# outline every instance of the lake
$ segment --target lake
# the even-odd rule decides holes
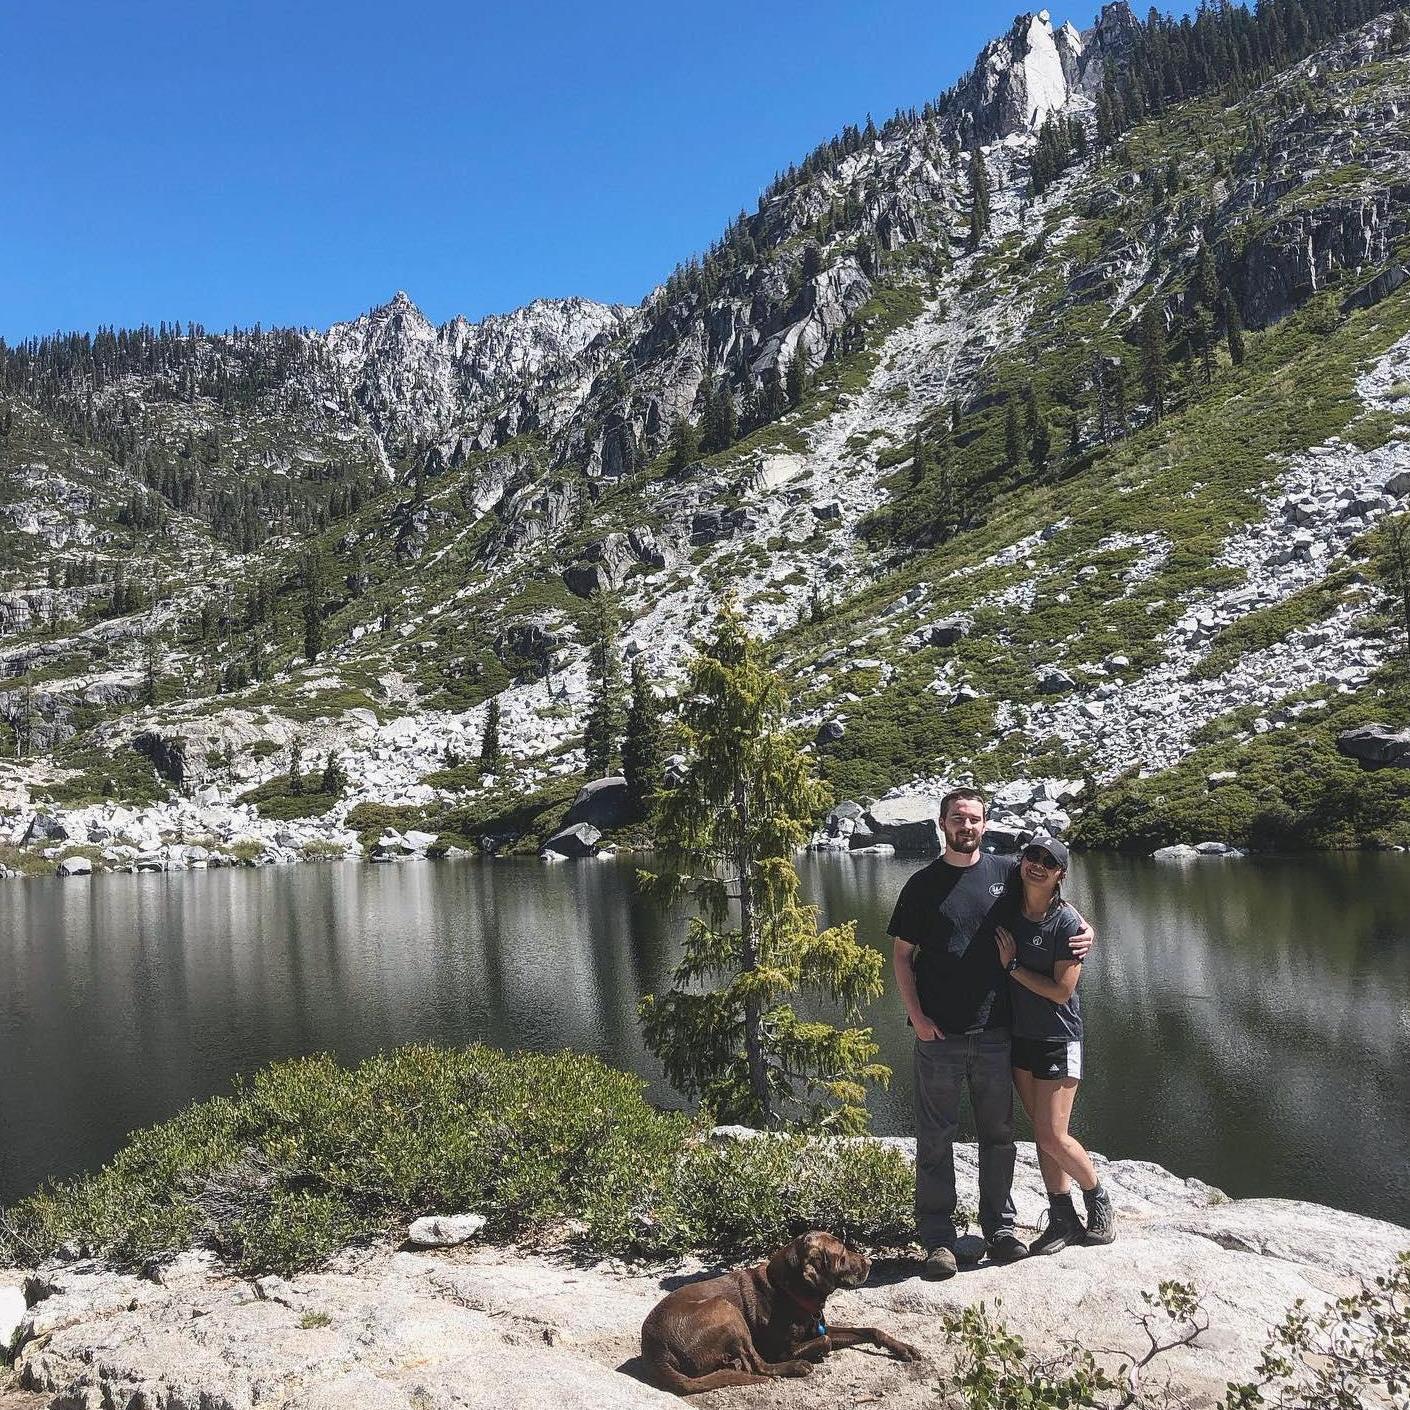
[[[329,1050],[348,1062],[411,1040],[586,1051],[651,1078],[654,1099],[674,1100],[640,1041],[635,1002],[664,980],[682,928],[635,896],[631,861],[568,863],[475,860],[378,866],[353,863],[4,883],[0,893],[0,1202],[12,1201],[49,1175],[68,1175],[105,1162],[130,1130],[165,1119],[193,1099],[230,1091],[233,1076],[285,1056]],[[1410,857],[1356,854],[1174,865],[1105,856],[1077,856],[1066,889],[1100,932],[1081,984],[1089,1050],[1072,1129],[1089,1146],[1111,1156],[1148,1159],[1236,1194],[1310,1199],[1410,1225]],[[862,937],[883,948],[891,904],[915,859],[818,855],[802,859],[804,890],[829,923],[856,917]],[[895,1080],[871,1101],[876,1132],[910,1133],[910,1038],[887,966],[887,994],[868,1015]]]

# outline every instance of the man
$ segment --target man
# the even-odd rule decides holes
[[[917,1147],[916,1226],[927,1251],[924,1277],[940,1279],[956,1274],[956,1191],[953,1151],[963,1086],[968,1087],[979,1139],[979,1219],[989,1259],[1002,1264],[1027,1256],[1027,1247],[1017,1236],[1011,1189],[1015,1160],[1008,979],[999,962],[995,935],[999,905],[1015,861],[979,850],[986,822],[984,799],[975,789],[959,788],[943,797],[939,814],[946,845],[943,857],[911,876],[901,891],[889,926],[897,985],[915,1034],[913,1082]],[[1086,954],[1093,937],[1089,925],[1071,943],[1074,954]]]

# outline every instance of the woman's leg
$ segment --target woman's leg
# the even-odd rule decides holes
[[[1013,1072],[1014,1086],[1035,1133],[1035,1141],[1038,1145],[1038,1159],[1046,1191],[1051,1195],[1069,1194],[1071,1187],[1067,1173],[1044,1148],[1037,1135],[1036,1098],[1035,1088],[1040,1084],[1034,1074],[1026,1069],[1014,1067]]]
[[[1094,1190],[1099,1182],[1095,1169],[1085,1149],[1068,1131],[1071,1112],[1079,1082],[1075,1077],[1047,1080],[1031,1077],[1033,1088],[1033,1121],[1035,1136],[1040,1152],[1048,1157],[1057,1169],[1074,1178],[1084,1191]]]

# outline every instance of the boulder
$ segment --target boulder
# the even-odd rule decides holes
[[[620,776],[607,776],[589,782],[580,789],[563,820],[562,827],[566,829],[584,822],[599,830],[615,828],[631,820],[630,798],[625,778]]]
[[[422,1217],[412,1222],[408,1232],[408,1241],[418,1247],[451,1247],[466,1243],[478,1235],[487,1223],[485,1216],[473,1213],[459,1215]]]
[[[579,823],[561,829],[548,838],[543,845],[543,851],[567,858],[592,856],[602,835],[599,829],[588,823]]]
[[[968,624],[961,619],[953,618],[931,624],[921,630],[921,639],[925,645],[937,647],[947,647],[955,644],[968,634]]]
[[[1341,733],[1337,736],[1336,747],[1340,753],[1358,760],[1365,769],[1372,769],[1387,767],[1410,768],[1410,730],[1394,731],[1385,725],[1373,722]]]
[[[37,813],[31,820],[21,840],[22,845],[45,841],[62,842],[70,839],[70,833],[59,820],[44,813]]]
[[[1163,847],[1156,849],[1151,855],[1153,859],[1160,861],[1181,863],[1196,860],[1200,855],[1196,848],[1188,844],[1181,843]]]
[[[943,850],[943,836],[939,821],[939,798],[920,795],[911,795],[881,801],[874,804],[864,814],[865,823],[878,842],[891,844],[899,852],[933,853]]]
[[[21,1325],[28,1311],[28,1307],[22,1286],[15,1284],[0,1286],[0,1353],[8,1354],[14,1346]]]
[[[61,876],[84,876],[91,875],[93,869],[92,862],[89,857],[81,855],[66,858],[59,862],[56,873]]]
[[[1038,689],[1041,694],[1061,694],[1073,689],[1075,685],[1074,678],[1061,668],[1049,667],[1039,671]]]
[[[1405,497],[1410,494],[1410,468],[1396,472],[1385,483],[1383,487],[1387,493],[1397,498]]]
[[[815,735],[814,742],[820,748],[835,743],[844,737],[846,730],[845,722],[837,717],[825,721],[820,725]]]

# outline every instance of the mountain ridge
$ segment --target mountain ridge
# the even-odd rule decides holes
[[[720,592],[732,587],[794,681],[800,725],[819,730],[818,763],[838,791],[926,790],[953,776],[1089,782],[1094,817],[1132,758],[1178,772],[1207,745],[1197,737],[1267,693],[1266,713],[1226,728],[1225,751],[1312,728],[1292,697],[1329,686],[1326,720],[1389,698],[1387,598],[1373,581],[1340,600],[1323,586],[1358,570],[1397,508],[1407,406],[1399,395],[1410,165],[1397,116],[1408,99],[1404,42],[1387,16],[1338,32],[1240,97],[1206,93],[1134,118],[1149,72],[1197,75],[1220,46],[1265,42],[1251,17],[1146,30],[1114,5],[1080,41],[1088,54],[1125,52],[1140,84],[1064,60],[1049,19],[1023,15],[1001,39],[1009,79],[971,101],[959,86],[927,109],[827,143],[634,310],[548,300],[494,320],[431,325],[405,295],[327,331],[133,336],[3,358],[6,590],[0,593],[0,708],[18,747],[51,757],[4,765],[18,830],[42,793],[62,804],[178,788],[216,792],[183,826],[347,843],[381,805],[466,842],[489,835],[509,796],[560,795],[582,768],[576,741],[587,696],[585,595],[612,591],[629,619],[622,644],[668,692]],[[354,784],[319,823],[269,819],[238,793],[271,785],[296,751],[343,754]],[[514,762],[508,776],[469,769],[489,699],[500,701]],[[1062,71],[1063,108],[1030,107],[1019,39],[1044,48],[1045,82]],[[1021,114],[1023,129],[968,151],[960,135],[976,111]],[[1167,366],[1164,413],[1147,395],[1144,341],[1158,317]],[[1190,724],[1130,723],[1146,699],[1181,699]],[[723,444],[677,453],[683,423],[713,435],[724,416],[738,423]],[[1235,640],[1254,645],[1210,684],[1197,673]],[[1246,829],[1257,799],[1232,789],[1230,832]],[[1400,795],[1377,785],[1398,837]],[[796,397],[783,383],[807,359]],[[984,597],[1019,615],[993,619]],[[1281,641],[1291,661],[1259,656]]]

